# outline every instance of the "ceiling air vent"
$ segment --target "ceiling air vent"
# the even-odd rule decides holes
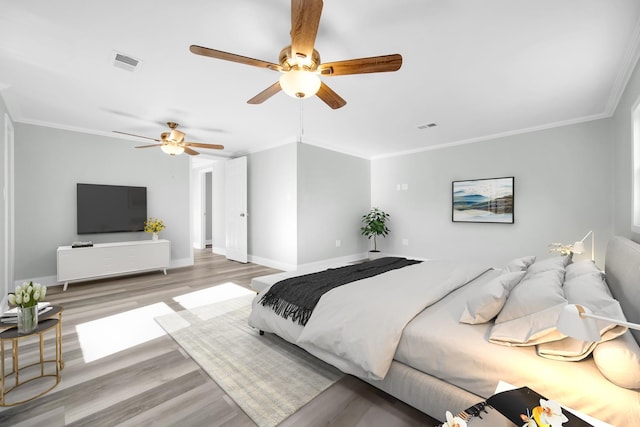
[[[123,54],[118,52],[114,52],[113,60],[113,64],[115,67],[123,69],[129,71],[135,71],[140,63],[141,61],[128,55]]]
[[[432,128],[437,126],[437,123],[427,123],[429,124],[425,124],[417,126],[418,129],[425,129]]]

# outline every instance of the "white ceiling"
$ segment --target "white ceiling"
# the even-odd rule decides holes
[[[306,142],[368,158],[503,135],[610,116],[614,109],[638,56],[640,1],[633,0],[325,0],[315,46],[324,62],[396,53],[403,55],[403,66],[398,72],[348,76],[323,77],[323,81],[347,101],[347,106],[334,111],[316,97],[300,101],[281,92],[261,105],[248,105],[246,101],[279,79],[275,71],[190,54],[189,45],[195,44],[277,63],[279,51],[290,43],[290,0],[215,0],[211,1],[129,0],[92,1],[80,0],[0,0],[0,91],[13,120],[113,136],[113,129],[158,138],[166,121],[177,121],[188,140],[225,145],[224,155],[233,156],[299,140]],[[143,61],[134,73],[112,66],[114,50]],[[439,126],[422,130],[417,126],[433,122]],[[129,139],[132,146],[146,141]]]

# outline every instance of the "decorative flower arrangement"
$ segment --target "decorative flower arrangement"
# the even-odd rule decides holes
[[[568,419],[562,412],[560,404],[552,400],[548,400],[540,399],[540,406],[534,407],[531,416],[527,408],[527,415],[521,414],[520,417],[525,423],[522,427],[561,427],[563,423],[568,421]]]
[[[23,308],[35,306],[38,302],[43,300],[46,296],[47,288],[39,283],[34,283],[31,281],[28,283],[24,282],[23,284],[17,286],[15,292],[8,295],[9,303]]]
[[[467,425],[466,421],[461,418],[457,416],[453,416],[453,415],[450,411],[446,411],[446,422],[441,426],[444,427],[467,427]]]
[[[161,231],[166,228],[164,222],[160,219],[152,217],[149,218],[149,219],[145,221],[144,230],[145,232],[150,233],[157,233]]]
[[[548,246],[550,247],[549,252],[556,252],[560,253],[560,255],[564,256],[568,256],[572,253],[573,249],[573,245],[572,244],[564,245],[561,243],[552,243]]]

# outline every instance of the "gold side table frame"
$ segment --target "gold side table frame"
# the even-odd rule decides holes
[[[1,364],[0,381],[1,385],[0,398],[0,406],[13,406],[33,400],[47,393],[59,384],[61,377],[60,372],[64,367],[62,355],[62,315],[63,307],[53,305],[52,309],[40,316],[37,328],[31,333],[22,335],[18,334],[16,324],[6,323],[0,323],[0,328],[6,328],[0,335],[0,350]],[[32,381],[53,376],[56,380],[52,386],[27,399],[7,404],[6,395],[19,387]],[[26,366],[19,367],[19,341],[37,335],[39,339],[39,360]],[[55,358],[44,360],[44,334],[52,330],[55,332]],[[20,372],[40,364],[40,375],[32,376],[24,381],[20,381]],[[11,371],[6,373],[6,365],[5,342],[11,342]],[[45,364],[55,363],[55,373],[45,373]],[[14,379],[13,384],[9,384],[11,375]]]

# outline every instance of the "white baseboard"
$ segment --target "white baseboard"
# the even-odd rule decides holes
[[[332,267],[341,266],[357,261],[368,259],[368,253],[359,253],[346,256],[333,258],[309,263],[301,264],[297,266],[299,270],[320,269],[322,267],[328,268]]]
[[[180,259],[172,259],[168,268],[169,269],[180,268],[184,267],[193,266],[194,264],[194,259],[192,258],[184,258]]]
[[[252,263],[261,265],[280,270],[287,271],[293,271],[297,269],[297,267],[295,264],[291,264],[265,258],[254,256],[252,255],[248,255],[248,261]]]

